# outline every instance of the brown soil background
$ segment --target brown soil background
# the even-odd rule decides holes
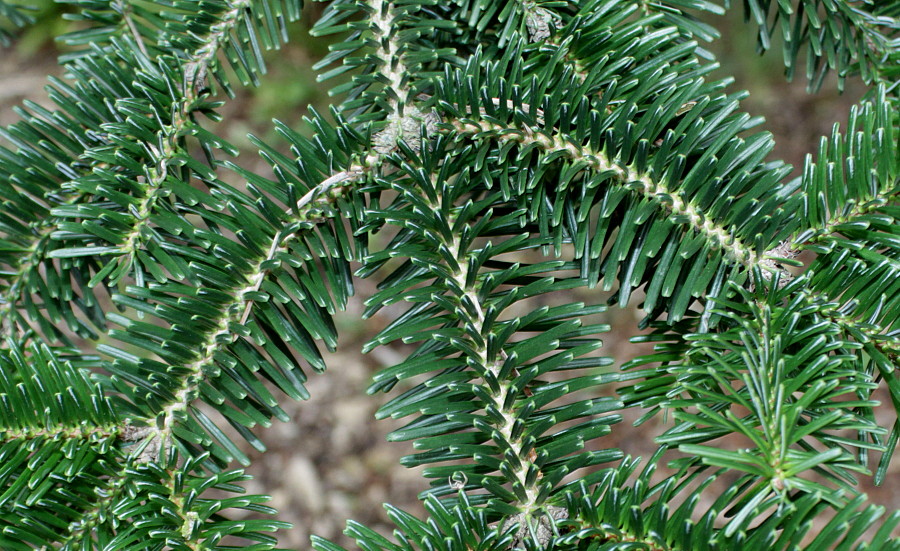
[[[422,510],[416,495],[428,486],[417,470],[401,468],[397,459],[411,451],[410,443],[387,443],[385,435],[402,424],[396,421],[374,421],[373,413],[388,397],[365,395],[372,373],[399,360],[404,351],[386,346],[364,356],[360,351],[362,344],[390,320],[384,315],[361,321],[362,300],[374,291],[374,281],[359,281],[357,297],[337,320],[342,333],[342,351],[328,357],[329,373],[312,376],[308,386],[313,398],[303,403],[286,402],[284,406],[294,421],[258,431],[270,450],[264,454],[251,453],[252,465],[246,470],[255,477],[247,485],[247,492],[269,494],[282,519],[294,523],[294,529],[279,533],[282,548],[308,549],[310,534],[317,534],[347,546],[353,545],[342,533],[347,519],[354,519],[388,534],[392,528],[381,505],[386,502],[417,513]],[[803,79],[788,84],[783,78],[779,51],[761,57],[755,54],[754,38],[736,16],[726,20],[723,35],[729,38],[711,46],[723,64],[718,76],[736,75],[735,89],[751,89],[751,96],[742,107],[752,114],[766,116],[765,128],[776,136],[777,148],[773,156],[800,167],[806,154],[815,150],[820,136],[829,134],[834,123],[846,121],[850,106],[859,98],[863,90],[859,83],[849,82],[842,96],[831,79],[816,95],[807,94]],[[223,109],[226,122],[213,129],[244,149],[239,161],[243,166],[266,172],[246,138],[248,131],[275,143],[269,121],[273,116],[297,127],[308,104],[327,105],[326,86],[315,84],[311,64],[325,52],[324,42],[309,39],[304,22],[294,28],[294,42],[283,50],[269,54],[270,70],[259,90],[244,90]],[[36,27],[28,31],[18,48],[0,50],[0,124],[7,125],[19,119],[11,109],[26,99],[47,103],[42,89],[48,76],[61,74],[55,60],[59,53],[49,38],[61,29],[55,14],[51,14]],[[663,430],[659,419],[634,430],[626,418],[600,445],[620,448],[632,455],[646,456],[656,450],[652,439]],[[622,362],[639,352],[627,340],[637,332],[635,312],[613,308],[606,316],[613,329],[605,338],[604,353]],[[900,507],[900,497],[891,491],[894,476],[881,488],[866,486],[873,500],[892,509]],[[606,296],[583,290],[575,300],[602,302]]]

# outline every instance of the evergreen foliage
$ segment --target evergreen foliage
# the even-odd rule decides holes
[[[6,2],[0,1],[0,18],[12,28],[19,28],[28,24],[33,21],[24,10],[19,6],[12,5]],[[0,46],[9,46],[11,42],[11,36],[9,28],[0,27]]]
[[[18,122],[0,130],[0,323],[0,549],[273,549],[279,520],[228,520],[231,508],[276,515],[261,496],[238,496],[247,458],[229,431],[264,451],[262,427],[288,419],[280,400],[308,398],[307,377],[326,368],[322,352],[339,346],[333,316],[354,292],[354,278],[378,278],[378,292],[366,298],[367,316],[398,303],[406,310],[370,340],[365,350],[397,341],[416,346],[407,358],[375,375],[370,392],[391,394],[377,415],[408,420],[388,438],[413,443],[404,465],[427,465],[426,519],[387,506],[397,529],[392,540],[351,520],[346,531],[365,550],[900,549],[900,512],[870,504],[857,486],[863,476],[883,482],[900,435],[900,378],[900,158],[897,87],[900,64],[900,1],[743,1],[746,19],[758,26],[760,49],[780,33],[788,76],[802,66],[813,90],[829,71],[862,78],[872,90],[791,180],[789,166],[769,159],[773,141],[738,104],[744,96],[709,75],[716,65],[698,43],[719,36],[701,12],[721,13],[732,6],[697,0],[332,0],[311,32],[336,38],[317,68],[322,80],[335,78],[333,108],[308,116],[306,130],[273,123],[282,145],[250,137],[274,176],[253,173],[235,163],[236,148],[209,129],[235,87],[264,83],[263,50],[280,47],[301,11],[301,0],[68,0],[79,29],[66,36],[65,75],[48,86],[52,109],[25,101]],[[617,367],[601,351],[603,305],[550,300],[580,286],[612,291],[611,306],[639,302],[654,352]],[[673,419],[654,456],[636,460],[603,443],[630,406]],[[17,27],[28,23],[18,8],[0,1],[0,15]],[[337,544],[313,537],[315,550],[339,551]]]

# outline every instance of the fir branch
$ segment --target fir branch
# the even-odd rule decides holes
[[[474,283],[478,280],[469,273],[469,261],[461,255],[463,251],[462,237],[467,233],[460,230],[453,214],[446,221],[448,227],[456,227],[449,240],[443,235],[436,240],[449,251],[449,261],[446,266],[450,277],[455,284],[447,287],[458,293],[458,302],[470,308],[460,308],[456,312],[469,333],[480,337],[469,342],[480,365],[500,386],[496,391],[487,381],[482,382],[483,395],[488,397],[485,408],[495,408],[503,420],[494,420],[494,424],[502,439],[497,445],[508,445],[512,453],[520,459],[520,465],[509,474],[504,473],[511,482],[519,485],[525,490],[525,498],[514,506],[527,516],[541,506],[539,482],[543,477],[541,470],[530,459],[529,454],[524,451],[522,440],[514,434],[514,429],[520,421],[513,401],[509,399],[511,393],[519,391],[513,387],[514,380],[504,381],[500,374],[509,357],[504,349],[492,360],[488,357],[488,345],[491,328],[487,323],[479,292]],[[449,212],[454,206],[444,204],[444,194],[437,194],[436,201],[423,195],[424,202],[436,212]],[[429,176],[432,181],[432,186],[437,189],[436,175],[432,172]]]
[[[154,137],[137,141],[150,155],[150,161],[154,166],[148,168],[145,175],[137,177],[138,184],[143,184],[144,193],[134,211],[131,230],[125,234],[120,245],[116,247],[119,251],[120,265],[132,266],[138,251],[143,249],[144,230],[150,226],[156,203],[167,189],[164,184],[169,175],[169,168],[178,158],[188,155],[185,151],[185,136],[198,125],[193,115],[197,103],[207,88],[206,76],[216,62],[216,56],[224,42],[240,23],[242,15],[252,5],[252,0],[244,0],[229,4],[229,9],[221,17],[218,23],[212,26],[202,45],[188,59],[181,61],[183,87],[179,92],[171,91],[181,97],[173,97],[170,110],[172,120],[168,125],[161,122],[161,127]],[[108,149],[105,145],[95,151],[89,150],[84,153],[86,158],[94,157]],[[117,276],[110,284],[114,285],[130,272],[125,270],[116,270]]]
[[[332,279],[334,300],[309,277],[318,274],[315,256],[323,246],[320,236],[341,247],[328,267],[337,269],[339,260],[350,254],[341,223],[331,228],[323,223],[339,212],[334,206],[355,186],[347,185],[348,171],[308,184],[319,170],[301,176],[295,162],[286,169],[299,179],[299,187],[310,191],[298,200],[281,186],[231,165],[248,178],[249,195],[215,180],[221,213],[210,209],[196,209],[212,230],[195,229],[188,242],[192,247],[174,247],[171,253],[185,256],[185,265],[204,275],[186,285],[174,281],[127,287],[123,295],[114,295],[113,300],[159,318],[163,328],[113,314],[110,319],[125,327],[125,331],[112,330],[111,336],[123,342],[132,343],[172,366],[164,384],[147,392],[128,390],[129,397],[142,412],[138,418],[155,427],[160,449],[171,449],[175,427],[184,422],[194,433],[203,435],[201,445],[210,448],[217,461],[247,460],[243,453],[201,412],[190,406],[198,398],[224,414],[243,436],[261,448],[261,444],[246,428],[267,423],[270,416],[288,419],[273,396],[252,375],[261,368],[285,392],[297,399],[305,398],[304,375],[294,374],[295,360],[288,355],[292,349],[319,370],[325,367],[313,341],[322,338],[330,348],[334,347],[331,324],[324,310],[332,310],[331,300],[341,304],[346,298],[345,282]],[[155,370],[153,365],[116,347],[102,345],[98,349],[115,359],[108,370],[129,381],[136,381]],[[220,227],[243,235],[242,243],[229,243],[221,236]],[[223,377],[239,385],[243,391],[217,390]],[[264,149],[262,155],[282,161],[282,154]],[[298,254],[311,273],[302,272],[295,260]],[[304,139],[296,145],[303,150],[313,144]],[[368,169],[363,167],[351,177],[359,179]],[[377,167],[377,156],[363,161]],[[194,317],[198,308],[206,314],[200,318]],[[197,444],[178,440],[180,446]],[[223,271],[220,259],[229,264]]]
[[[348,196],[355,185],[380,164],[384,157],[383,155],[370,154],[360,163],[352,165],[346,169],[336,173],[315,186],[300,198],[292,209],[297,215],[297,221],[314,224],[325,219],[319,214],[339,199]],[[286,235],[279,234],[272,242],[266,255],[261,262],[260,266],[269,264],[279,256],[287,252],[291,239],[295,237],[297,229]],[[242,296],[254,295],[259,290],[269,271],[261,270],[251,277],[249,285],[237,293]],[[245,325],[250,316],[254,302],[251,298],[245,302],[239,324]]]
[[[347,94],[339,110],[352,112],[354,118],[361,117],[360,121],[386,118],[401,120],[407,115],[405,110],[412,97],[428,86],[431,78],[436,75],[430,65],[437,60],[456,62],[455,49],[435,44],[428,31],[436,33],[455,29],[455,22],[434,17],[428,10],[431,1],[406,3],[387,0],[369,0],[365,3],[352,0],[338,0],[331,3],[311,31],[314,36],[349,32],[347,39],[331,48],[332,52],[312,67],[318,70],[339,61],[341,65],[320,75],[318,80],[326,80],[356,69],[361,71],[352,81],[338,86],[331,93]],[[351,20],[356,15],[361,16],[364,22],[361,26]],[[360,56],[351,56],[358,51]]]
[[[0,543],[5,543],[10,536],[9,527],[27,526],[28,538],[20,532],[19,537],[31,541],[47,535],[49,528],[44,516],[48,510],[53,510],[58,522],[67,521],[73,530],[84,519],[91,519],[88,504],[91,500],[103,498],[95,484],[111,475],[110,471],[119,459],[115,441],[123,434],[110,398],[103,396],[98,385],[90,381],[87,372],[61,362],[48,347],[32,345],[27,356],[16,342],[8,342],[8,349],[0,352],[0,438],[4,452],[4,468],[0,475],[4,488],[16,490],[18,498],[32,503],[32,507],[22,508],[5,501],[0,504],[0,524]],[[21,488],[22,481],[37,480],[36,474],[49,467],[54,470],[52,476],[40,475],[40,483]]]
[[[211,145],[233,152],[229,145],[201,129],[194,118],[197,111],[208,113],[211,104],[205,101],[208,74],[212,73],[227,86],[216,58],[218,52],[233,45],[233,33],[248,27],[254,1],[222,4],[228,8],[206,28],[206,35],[198,31],[204,27],[191,26],[190,51],[179,53],[184,41],[175,40],[165,48],[152,48],[160,57],[154,62],[134,50],[130,43],[112,40],[111,46],[69,60],[69,68],[76,83],[74,90],[60,83],[61,90],[50,97],[62,108],[60,112],[39,111],[40,116],[10,127],[10,131],[47,133],[55,141],[72,148],[71,158],[64,158],[55,151],[35,150],[39,165],[48,164],[55,170],[55,181],[47,181],[41,208],[49,208],[51,216],[35,214],[30,222],[31,234],[17,233],[15,247],[38,251],[30,257],[18,255],[15,272],[3,290],[0,307],[4,312],[22,307],[25,281],[45,277],[39,270],[52,269],[53,258],[68,258],[69,269],[60,268],[60,279],[73,278],[84,284],[79,306],[88,310],[96,327],[105,325],[90,288],[107,278],[106,284],[114,285],[131,274],[137,256],[146,249],[143,240],[156,237],[152,229],[158,198],[172,190],[165,184],[171,169],[186,164],[203,179],[211,178],[210,171],[191,158],[184,146],[187,135],[195,135],[209,155]],[[107,188],[101,181],[130,176],[142,195],[128,209],[131,229],[121,230],[122,217],[104,201]],[[62,299],[57,306],[47,307],[51,320],[35,319],[44,333],[54,332],[65,341],[66,336],[52,327],[61,317],[82,336],[92,336],[93,330],[70,313],[72,300]],[[153,89],[170,77],[158,62],[173,59],[166,54],[178,56],[182,81],[167,87],[173,103],[163,107]],[[118,144],[130,142],[143,145],[142,153],[128,152],[136,158],[126,171],[122,167],[111,170],[111,165],[123,162],[110,153]],[[137,81],[124,76],[116,82],[105,82],[97,75],[122,73],[123,64],[138,68]],[[82,205],[93,199],[108,211],[106,220],[93,208],[87,217]],[[93,260],[83,260],[93,254],[117,257],[97,271]],[[99,233],[86,235],[79,223],[66,221],[73,218],[99,226]],[[111,7],[120,10],[120,18],[131,14],[132,5],[116,0]],[[29,169],[19,166],[23,161],[16,159],[10,168],[16,181]],[[14,332],[13,316],[3,315],[4,333]],[[105,241],[118,232],[118,237],[108,244],[96,245],[97,236]],[[123,102],[114,106],[103,94],[113,95]],[[49,232],[56,243],[42,241],[43,232]],[[65,179],[67,195],[55,191]],[[104,21],[105,16],[98,12],[86,17]],[[192,20],[174,15],[181,26]],[[149,126],[156,135],[152,139],[144,134]],[[147,163],[151,165],[141,171],[133,167]],[[149,105],[133,99],[152,98]],[[92,241],[74,245],[70,239]],[[121,195],[111,194],[114,202],[121,201]],[[128,125],[138,120],[136,136],[134,128]],[[97,86],[81,88],[92,80]],[[123,112],[132,115],[123,122]],[[63,131],[73,138],[63,139]],[[41,308],[28,308],[34,314]]]
[[[87,273],[93,262],[75,259],[66,266],[54,264],[49,256],[58,246],[54,236],[59,220],[49,213],[53,207],[74,208],[85,197],[80,193],[65,193],[60,184],[85,169],[79,158],[84,150],[100,141],[101,124],[117,119],[108,103],[104,104],[101,96],[105,93],[122,91],[122,82],[97,86],[91,76],[104,72],[116,75],[116,64],[87,58],[75,61],[68,66],[75,84],[71,86],[53,79],[54,85],[48,89],[50,98],[63,109],[52,112],[27,100],[25,104],[32,112],[19,108],[18,113],[24,120],[0,130],[0,135],[17,147],[16,153],[0,148],[0,173],[9,184],[3,191],[4,200],[0,214],[5,232],[3,248],[28,254],[14,254],[2,259],[8,275],[0,292],[0,309],[10,314],[4,315],[3,332],[11,337],[18,327],[27,334],[29,321],[47,337],[67,342],[69,337],[54,325],[64,319],[70,330],[83,337],[95,337],[93,330],[73,314],[72,307],[80,308],[94,325],[102,327],[102,315],[89,288],[72,289],[60,292],[50,286],[38,305],[30,290],[48,280],[69,281],[74,272]],[[30,144],[29,138],[39,140],[39,145]],[[75,283],[82,283],[76,275]]]
[[[266,254],[250,261],[252,266],[250,270],[242,275],[245,285],[229,291],[231,300],[223,305],[219,317],[210,321],[211,330],[205,334],[194,360],[185,366],[185,373],[180,378],[180,386],[174,390],[174,399],[163,405],[158,414],[143,420],[152,426],[156,418],[161,418],[158,435],[161,441],[161,448],[165,449],[170,445],[179,416],[185,412],[198,395],[199,388],[207,379],[206,369],[215,364],[215,357],[222,343],[232,342],[240,336],[234,329],[235,324],[243,325],[249,317],[254,303],[254,297],[268,274],[275,266],[272,261],[288,250],[290,244],[323,220],[322,205],[329,205],[349,189],[345,182],[365,173],[366,165],[361,164],[358,171],[353,168],[333,176],[323,182],[304,196],[290,213],[285,225],[289,231],[276,233]],[[375,162],[377,157],[367,158],[365,162]]]
[[[148,140],[145,145],[155,158],[156,167],[149,169],[146,177],[148,191],[139,202],[132,230],[125,237],[120,247],[125,257],[125,265],[132,265],[142,230],[146,226],[167,174],[168,164],[179,151],[178,145],[192,120],[191,113],[196,104],[202,83],[201,79],[186,79],[182,98],[173,105],[171,125],[164,125],[157,140]],[[37,270],[54,259],[68,254],[47,243],[46,237],[57,229],[59,218],[38,217],[31,225],[33,229],[30,237],[32,254],[19,257],[19,262],[0,300],[0,313],[19,307],[24,289],[23,283],[33,277],[40,277]],[[215,60],[216,53],[226,33],[234,28],[236,18],[245,7],[245,3],[233,8],[223,25],[214,28],[208,40],[199,50],[188,66],[196,75],[198,71],[204,72]],[[93,147],[85,146],[95,140],[81,140],[84,151],[80,158],[104,158],[110,145],[105,139]],[[85,73],[95,75],[93,64],[86,58],[82,57],[71,62],[74,76],[78,77]],[[112,123],[117,121],[118,114],[100,114],[93,128],[80,128],[81,132],[86,134],[93,131],[102,136],[103,122]],[[63,93],[53,99],[65,108],[65,101],[87,101],[74,92],[68,97]],[[10,337],[14,329],[13,316],[3,314],[3,332]],[[82,202],[88,193],[83,190],[66,199],[65,207]],[[72,160],[62,174],[72,178],[79,170],[77,161]],[[129,15],[127,2],[116,1],[113,6],[120,11],[124,21]],[[46,113],[45,117],[51,128],[64,125],[54,114]],[[146,56],[142,59],[145,70],[152,66]],[[85,117],[75,117],[73,121],[61,121],[83,123]],[[118,279],[128,274],[120,271]],[[162,144],[162,152],[157,149],[157,144]],[[119,51],[123,51],[123,45],[118,45]],[[105,249],[107,255],[113,251]],[[126,88],[128,83],[120,82]],[[146,55],[146,48],[141,49]]]
[[[578,542],[589,541],[596,545],[633,546],[646,551],[687,551],[680,546],[666,545],[657,534],[639,535],[608,524],[595,524],[579,517],[565,521],[565,528],[576,533]],[[576,539],[570,537],[563,540],[563,541]]]
[[[524,126],[509,127],[483,120],[475,122],[453,121],[449,124],[461,135],[470,135],[482,139],[495,139],[500,142],[512,142],[528,146],[535,146],[547,153],[559,153],[595,172],[603,174],[612,174],[617,181],[628,189],[646,197],[658,204],[660,209],[686,219],[686,225],[707,240],[713,250],[722,250],[731,261],[750,269],[755,266],[772,271],[755,250],[745,244],[728,229],[705,217],[697,207],[669,190],[646,174],[633,173],[627,168],[623,168],[603,153],[594,151],[577,144],[567,136],[559,134],[553,135]]]
[[[0,443],[15,441],[25,441],[37,439],[62,440],[92,440],[114,438],[120,436],[121,430],[117,424],[101,425],[87,425],[82,423],[68,425],[60,424],[38,427],[24,427],[16,429],[6,429],[0,432]]]
[[[895,335],[889,335],[890,327],[884,327],[869,320],[863,320],[856,316],[844,312],[845,308],[837,299],[822,292],[817,292],[813,290],[803,290],[803,294],[808,305],[815,308],[819,314],[841,327],[845,334],[855,337],[863,344],[870,343],[886,356],[896,361],[900,360],[900,342]]]
[[[791,240],[790,249],[795,254],[804,250],[811,250],[815,252],[820,252],[846,240],[840,236],[841,230],[859,221],[880,213],[882,207],[894,203],[900,195],[900,187],[892,186],[886,186],[876,196],[867,201],[859,202],[853,199],[848,200],[845,208],[838,212],[833,212],[820,226],[799,230],[795,233],[795,237]]]
[[[592,417],[616,407],[604,399],[579,400],[569,394],[607,382],[602,375],[573,376],[572,371],[609,364],[607,358],[581,357],[597,349],[601,343],[581,338],[607,330],[605,325],[582,325],[582,319],[603,309],[576,304],[538,309],[520,321],[502,321],[504,311],[519,300],[581,282],[555,279],[571,265],[556,260],[526,265],[491,262],[493,256],[538,248],[547,241],[524,234],[523,210],[511,209],[499,193],[479,189],[477,178],[471,179],[464,156],[447,155],[453,143],[447,136],[439,136],[427,147],[405,162],[396,158],[398,175],[375,180],[400,194],[389,208],[370,211],[370,225],[377,228],[384,222],[402,227],[389,250],[370,256],[360,275],[369,276],[389,258],[399,256],[408,258],[368,302],[367,316],[388,304],[402,300],[412,303],[409,310],[372,339],[363,351],[395,340],[424,342],[409,359],[379,374],[369,392],[389,388],[398,381],[435,370],[442,384],[418,387],[392,400],[378,411],[377,417],[418,415],[416,419],[388,436],[392,440],[417,440],[417,449],[430,450],[405,458],[408,465],[472,458],[472,463],[444,465],[427,470],[435,496],[447,493],[457,484],[497,496],[507,512],[536,517],[551,494],[564,491],[563,477],[574,470],[618,458],[616,450],[583,451],[586,441],[604,435],[617,416]],[[550,419],[586,419],[582,425],[548,435]],[[563,380],[557,384],[537,379],[542,375],[558,371]],[[513,341],[517,330],[534,336]],[[543,409],[551,401],[559,406]]]
[[[200,47],[196,49],[187,64],[195,75],[204,75],[216,62],[216,57],[225,46],[231,33],[238,27],[243,19],[249,17],[249,11],[255,0],[237,0],[233,2],[229,0],[225,3],[226,9],[219,17],[217,22],[211,26],[208,33],[204,38]],[[189,88],[190,92],[186,92],[187,99],[191,99],[191,95],[199,91],[197,79],[192,79]]]
[[[848,232],[852,235],[855,226],[871,226],[875,219],[871,216],[894,202],[900,193],[897,181],[900,176],[900,156],[897,151],[896,123],[893,111],[894,104],[888,96],[885,87],[878,86],[873,99],[854,106],[851,110],[846,131],[842,134],[836,123],[830,136],[821,138],[817,159],[810,155],[806,158],[802,180],[805,193],[801,196],[804,219],[811,222],[797,229],[791,239],[793,250],[809,249],[821,253],[838,246],[854,247],[852,238],[840,235]]]
[[[296,398],[306,397],[301,360],[324,370],[317,339],[333,350],[338,336],[331,316],[352,293],[351,260],[363,260],[362,278],[401,258],[367,303],[367,315],[402,300],[411,306],[365,347],[396,341],[423,343],[407,359],[376,374],[371,390],[387,390],[404,380],[418,385],[379,409],[378,416],[416,417],[389,438],[416,441],[406,465],[434,463],[427,522],[391,507],[399,544],[352,523],[347,531],[366,549],[508,549],[514,547],[644,546],[653,549],[796,547],[816,516],[831,508],[837,513],[811,544],[852,547],[879,514],[840,494],[866,466],[865,449],[886,450],[876,478],[883,477],[900,428],[882,442],[870,398],[875,363],[897,408],[897,282],[895,117],[884,107],[853,131],[852,147],[820,156],[823,167],[845,162],[856,172],[848,184],[825,169],[814,183],[782,182],[784,167],[763,161],[771,148],[767,136],[740,137],[756,120],[734,111],[738,94],[726,96],[686,37],[709,34],[685,9],[710,7],[710,3],[523,0],[333,2],[318,31],[350,33],[324,61],[345,60],[326,77],[360,69],[338,92],[348,92],[335,125],[314,113],[315,139],[306,139],[278,122],[275,129],[291,143],[293,159],[251,137],[275,172],[276,182],[238,168],[247,189],[218,180],[212,149],[231,149],[193,119],[218,107],[206,98],[208,74],[231,93],[220,51],[242,81],[255,81],[264,70],[258,42],[275,44],[294,3],[247,0],[149,3],[114,0],[84,6],[84,18],[105,26],[74,34],[75,43],[97,36],[101,44],[68,66],[77,86],[57,94],[59,112],[42,111],[4,132],[22,154],[0,149],[0,211],[3,332],[58,336],[60,319],[79,329],[104,317],[90,287],[135,279],[111,299],[129,314],[105,313],[121,346],[99,345],[111,358],[99,389],[80,368],[55,375],[50,351],[42,350],[33,378],[0,378],[0,395],[16,400],[0,441],[15,457],[1,469],[0,543],[69,547],[214,549],[231,534],[260,542],[246,549],[271,549],[277,523],[231,522],[216,513],[232,505],[262,512],[261,498],[196,499],[206,488],[242,479],[242,474],[216,472],[234,458],[248,459],[196,402],[216,408],[258,450],[263,444],[249,429],[286,416],[262,378]],[[581,323],[605,308],[574,303],[519,312],[507,308],[519,301],[600,282],[618,281],[621,305],[642,285],[648,317],[665,316],[667,342],[649,359],[663,366],[621,377],[606,370],[611,360],[593,356],[606,325]],[[646,378],[625,392],[628,402],[672,409],[681,423],[662,438],[690,453],[677,476],[654,487],[649,481],[662,453],[633,482],[630,464],[572,477],[573,471],[622,457],[617,450],[585,450],[585,443],[607,433],[623,404],[595,390],[612,379]],[[699,518],[693,511],[711,480],[743,472]],[[792,280],[782,265],[801,247],[820,253],[809,273]],[[733,452],[704,444],[725,433],[744,435],[759,445],[755,453]],[[37,477],[30,445],[62,458],[46,482]],[[386,248],[369,254],[367,236],[388,224],[400,228]],[[100,419],[83,412],[106,392],[121,410]],[[841,71],[854,67],[840,43],[821,54]],[[502,255],[541,251],[558,257],[528,265]],[[888,547],[897,512],[874,535],[871,547]],[[189,156],[187,144],[194,137],[206,150],[211,167]],[[834,488],[798,476],[811,469],[825,475]],[[76,469],[72,457],[83,452],[98,461]],[[878,17],[898,17],[896,8],[877,8]],[[57,387],[47,394],[34,381],[47,379]],[[477,52],[464,66],[457,53]],[[719,529],[722,510],[735,514]],[[803,35],[818,56],[816,36]],[[317,550],[338,550],[317,538]],[[709,474],[702,462],[726,468]]]
[[[275,511],[262,505],[268,498],[264,496],[204,497],[204,493],[211,488],[234,492],[242,489],[234,484],[249,478],[238,470],[216,473],[204,477],[195,474],[204,456],[188,458],[179,465],[174,454],[168,453],[157,462],[128,467],[123,476],[110,478],[116,485],[99,499],[95,508],[81,521],[71,524],[60,548],[78,550],[95,547],[94,537],[112,549],[162,548],[167,547],[196,550],[232,548],[220,545],[223,538],[230,536],[261,542],[241,547],[249,551],[260,551],[272,548],[277,541],[263,533],[286,527],[288,523],[266,520],[227,521],[218,514],[232,508],[270,515]]]
[[[168,476],[163,481],[163,485],[168,491],[168,498],[175,507],[170,513],[178,516],[181,523],[177,533],[182,537],[180,543],[192,551],[202,551],[207,549],[199,527],[201,521],[197,512],[192,509],[183,492],[183,488],[178,487],[177,479],[184,475],[175,468],[170,468],[165,471]]]
[[[84,439],[92,443],[118,437],[117,418],[109,398],[102,396],[98,385],[91,382],[87,372],[61,361],[47,345],[32,344],[26,352],[20,343],[8,338],[8,349],[0,351],[0,406],[0,442],[26,441],[36,439]]]

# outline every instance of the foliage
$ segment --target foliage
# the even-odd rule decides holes
[[[3,19],[4,23],[8,22],[9,26],[14,27],[22,27],[31,22],[31,18],[21,7],[5,2],[0,2],[0,15]],[[0,26],[0,46],[9,46],[11,37],[9,29]]]
[[[280,400],[306,398],[309,373],[326,370],[322,352],[339,346],[333,316],[354,292],[354,278],[379,278],[364,315],[398,304],[406,310],[370,340],[364,351],[397,341],[416,346],[407,358],[375,375],[370,391],[393,393],[377,415],[408,420],[388,438],[413,443],[404,465],[427,465],[426,519],[387,506],[397,529],[393,540],[351,521],[346,531],[364,549],[897,549],[899,514],[868,503],[857,487],[861,476],[884,480],[900,434],[900,421],[884,426],[880,396],[900,410],[900,239],[897,79],[900,2],[743,2],[765,50],[780,32],[789,77],[804,54],[811,88],[829,71],[862,78],[872,89],[844,127],[825,137],[797,180],[783,163],[767,159],[773,144],[723,81],[709,77],[715,65],[697,42],[719,36],[702,13],[730,8],[705,1],[521,0],[332,0],[312,28],[313,35],[337,37],[316,69],[321,80],[337,78],[329,113],[311,112],[305,130],[274,122],[281,145],[250,137],[272,174],[255,173],[235,164],[236,148],[217,135],[220,108],[237,87],[264,83],[264,50],[280,47],[301,11],[300,0],[68,0],[78,26],[66,37],[65,78],[50,80],[51,108],[25,102],[18,122],[0,130],[0,320],[6,344],[0,355],[0,541],[2,549],[272,549],[278,520],[228,520],[232,508],[273,515],[263,496],[237,496],[248,459],[234,435],[264,451],[256,426],[287,419]],[[570,303],[565,290],[597,286],[612,292],[611,305],[639,301],[654,352],[618,367],[600,354],[605,304]],[[644,408],[640,423],[663,411],[674,420],[643,467],[603,440],[630,407]],[[314,537],[314,549],[338,551],[336,544]],[[0,14],[25,24],[7,3],[0,3]]]

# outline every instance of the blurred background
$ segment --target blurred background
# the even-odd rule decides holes
[[[329,373],[311,378],[308,387],[313,397],[308,402],[283,404],[294,421],[258,431],[270,450],[264,455],[247,448],[253,462],[247,470],[255,478],[247,484],[248,492],[272,495],[271,503],[294,528],[280,533],[281,547],[305,550],[313,533],[350,547],[351,543],[342,533],[347,519],[354,519],[389,534],[391,528],[381,504],[387,502],[417,514],[423,510],[415,496],[428,487],[418,471],[400,467],[398,458],[412,452],[410,443],[387,443],[385,435],[402,424],[398,421],[375,421],[373,413],[388,398],[364,393],[375,370],[399,362],[405,351],[384,346],[365,356],[360,352],[362,344],[389,321],[391,311],[361,321],[362,301],[374,291],[373,281],[359,281],[357,297],[337,319],[342,339],[341,352],[328,356]],[[724,17],[707,17],[725,38],[707,46],[723,65],[714,76],[735,76],[734,90],[750,90],[742,109],[767,118],[764,128],[774,134],[777,145],[773,156],[793,165],[797,176],[805,156],[817,149],[820,136],[829,134],[835,122],[845,123],[850,108],[865,91],[860,82],[847,80],[843,94],[838,92],[835,78],[829,78],[818,94],[807,94],[805,78],[785,81],[779,43],[763,56],[757,55],[755,30],[743,22],[740,8]],[[309,4],[303,20],[293,26],[290,45],[268,54],[269,72],[259,89],[243,89],[221,109],[225,121],[210,127],[242,150],[237,163],[266,175],[269,167],[259,159],[246,134],[251,133],[271,144],[285,145],[275,137],[271,121],[274,117],[301,131],[308,131],[301,122],[310,104],[327,111],[329,82],[319,84],[310,66],[326,53],[329,40],[310,38],[308,30],[324,4]],[[43,90],[48,75],[62,76],[56,59],[62,53],[53,38],[71,29],[61,15],[60,6],[47,0],[30,2],[37,7],[37,23],[21,32],[11,48],[0,49],[0,124],[7,125],[18,120],[14,108],[26,99],[48,104]],[[614,329],[604,337],[603,354],[616,358],[617,365],[646,350],[627,342],[636,332],[637,312],[613,308],[604,316]],[[654,451],[653,437],[664,430],[660,417],[633,430],[627,418],[597,445],[622,448],[627,454],[647,456]],[[874,501],[893,508],[900,508],[900,497],[891,492],[891,479],[881,488],[867,488]],[[598,290],[580,290],[565,301],[605,302],[606,295]]]

